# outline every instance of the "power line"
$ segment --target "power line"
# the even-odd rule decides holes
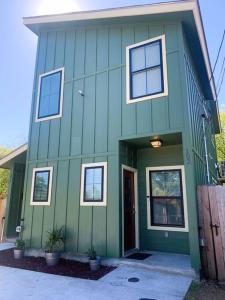
[[[221,69],[219,75],[217,82],[216,88],[217,86],[217,89],[220,84],[221,76],[223,72],[223,70],[225,63],[225,55],[224,57]]]
[[[212,71],[213,75],[216,68],[216,64],[217,65],[221,50],[224,40],[225,34],[225,30],[224,30],[222,38],[219,49],[218,51],[216,60],[213,68],[213,73]]]
[[[218,91],[218,96],[219,96],[222,85],[224,80],[225,74],[225,66],[224,68],[222,78]]]

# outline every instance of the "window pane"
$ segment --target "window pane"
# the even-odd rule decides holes
[[[59,114],[59,109],[61,81],[61,75],[62,71],[45,76],[43,76],[41,80],[41,87],[39,103],[38,117],[41,118]]]
[[[165,185],[165,172],[161,171],[157,172],[157,171],[155,172],[151,172],[151,195],[154,196],[166,196]]]
[[[161,72],[161,68],[159,67],[147,71],[147,94],[152,94],[162,92],[162,85]]]
[[[168,199],[167,202],[167,208],[168,220],[168,224],[173,225],[182,225],[183,223],[183,216],[181,203],[181,199]]]
[[[146,95],[146,72],[139,72],[141,73],[133,74],[132,77],[132,94],[133,98],[135,98],[141,96]]]
[[[36,172],[35,177],[35,181],[34,192],[33,201],[39,202],[40,201],[48,202],[48,190],[49,176],[49,172],[45,171],[46,172]]]
[[[100,184],[94,184],[94,200],[97,201],[99,200],[99,202],[102,198],[102,192],[101,188],[102,190],[102,185]]]
[[[140,70],[145,68],[145,51],[144,46],[132,49],[131,50],[131,70],[132,72]]]
[[[181,185],[180,172],[178,171],[169,171],[165,173],[166,191],[166,195],[169,196],[181,196]]]
[[[166,225],[175,225],[180,226],[184,224],[183,213],[183,211],[181,203],[182,199],[167,199],[153,198],[153,224]]]
[[[152,188],[151,192],[152,196],[181,196],[181,183],[180,172],[176,170],[172,171],[159,171],[151,172],[151,184]]]
[[[102,168],[95,168],[94,171],[94,183],[96,183],[101,184],[102,180]]]
[[[85,189],[85,201],[92,201],[93,199],[93,184],[86,184]]]
[[[154,199],[153,202],[153,224],[168,224],[168,218],[167,214],[166,201],[163,199]]]
[[[153,67],[157,65],[160,65],[160,41],[153,43],[146,46],[145,45],[146,57],[146,67]]]
[[[85,197],[84,200],[87,201],[101,201],[103,200],[102,189],[102,184],[103,168],[101,167],[97,168],[86,168],[85,171],[85,182],[84,193]]]

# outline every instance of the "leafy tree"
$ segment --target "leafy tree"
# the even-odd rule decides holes
[[[5,169],[1,169],[0,167],[0,200],[1,198],[4,199],[7,195],[8,185],[9,171]],[[5,148],[1,147],[0,148],[0,158],[4,156],[5,155],[11,151]]]
[[[216,144],[218,160],[219,161],[225,160],[225,112],[221,112],[220,114],[221,126],[221,133],[217,135],[216,136]]]

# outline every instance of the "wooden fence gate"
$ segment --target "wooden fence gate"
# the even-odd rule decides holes
[[[198,186],[198,197],[199,219],[199,229],[200,243],[201,253],[202,267],[203,273],[205,277],[213,280],[217,280],[220,282],[225,282],[225,187],[219,186]]]

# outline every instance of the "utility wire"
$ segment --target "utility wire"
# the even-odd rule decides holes
[[[217,82],[216,88],[218,89],[219,86],[221,81],[221,75],[223,74],[223,70],[225,63],[225,55],[224,57],[221,69],[219,75]]]
[[[224,79],[225,75],[225,66],[224,68],[222,78],[218,91],[218,96],[219,96],[221,89]]]
[[[217,55],[217,56],[213,69],[213,73],[212,71],[213,75],[216,68],[220,54],[221,50],[224,40],[225,34],[225,30],[224,30],[221,42]]]

